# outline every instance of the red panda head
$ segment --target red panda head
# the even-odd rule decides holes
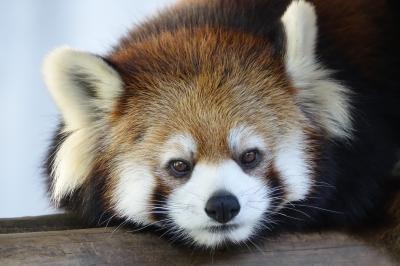
[[[99,176],[92,173],[100,171],[104,182],[100,191],[103,210],[117,217],[139,225],[154,225],[167,228],[175,235],[205,246],[214,247],[226,242],[240,243],[271,224],[270,215],[291,202],[304,200],[314,188],[317,165],[319,138],[350,138],[351,130],[347,98],[344,87],[332,79],[315,57],[316,17],[312,6],[302,0],[291,4],[277,25],[283,24],[284,53],[279,53],[273,44],[258,36],[224,28],[206,27],[193,28],[185,27],[174,32],[163,32],[140,41],[125,43],[105,58],[67,48],[59,48],[46,58],[44,72],[47,85],[63,115],[63,137],[57,145],[51,164],[51,197],[58,205],[63,199],[73,197],[78,190],[92,185]]]

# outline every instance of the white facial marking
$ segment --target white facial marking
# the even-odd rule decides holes
[[[124,159],[119,159],[117,171],[118,179],[115,190],[113,194],[114,207],[119,216],[123,218],[128,218],[139,224],[146,224],[150,223],[149,213],[151,206],[151,197],[156,185],[154,177],[149,168],[143,165],[142,163],[135,161],[131,158],[126,158]]]
[[[197,150],[197,145],[193,138],[190,134],[186,133],[178,133],[180,134],[173,135],[165,144],[161,152],[160,151],[161,159],[161,163],[164,165],[168,163],[172,159],[177,159],[181,158],[186,159],[191,159],[193,154],[195,154]]]
[[[310,176],[310,170],[308,164],[307,165],[308,159],[304,149],[306,144],[304,136],[301,132],[295,132],[288,138],[282,141],[278,147],[275,159],[275,165],[288,192],[287,201],[295,201],[304,199],[309,192],[312,185],[312,180]]]
[[[246,150],[247,149],[257,148],[260,150],[264,150],[266,149],[266,145],[262,137],[257,134],[252,128],[244,125],[241,125],[237,127],[232,129],[228,137],[228,142],[230,150],[233,152],[237,151],[238,152],[242,152]]]
[[[74,191],[83,184],[92,169],[93,165],[95,150],[98,144],[95,143],[96,138],[95,133],[95,129],[89,128],[85,128],[71,133],[63,143],[58,150],[55,157],[53,171],[52,198],[56,205],[58,205],[61,199]]]
[[[262,177],[248,176],[233,160],[227,160],[220,164],[216,165],[212,165],[204,163],[198,163],[195,168],[189,180],[183,185],[177,188],[172,192],[168,201],[168,205],[170,210],[170,215],[180,229],[184,229],[194,240],[198,244],[213,247],[217,246],[226,241],[241,242],[249,238],[258,228],[263,219],[263,215],[267,210],[270,204],[270,199],[268,198],[270,191],[266,182]],[[208,217],[204,209],[208,200],[215,192],[221,190],[227,190],[238,198],[241,208],[239,213],[234,219],[227,224],[234,224],[239,227],[229,232],[210,232],[206,227],[218,225],[217,222]]]
[[[287,37],[285,63],[287,72],[291,77],[295,87],[299,88],[298,100],[300,104],[304,106],[308,112],[315,116],[320,126],[325,129],[330,136],[342,138],[350,138],[352,133],[352,124],[350,112],[349,94],[349,90],[339,82],[331,78],[332,71],[325,68],[317,60],[315,50],[317,39],[317,17],[313,5],[303,0],[291,2],[282,19]]]

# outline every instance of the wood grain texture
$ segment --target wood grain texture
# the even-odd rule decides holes
[[[0,234],[11,233],[27,232],[50,231],[60,230],[75,229],[79,229],[88,228],[94,226],[90,226],[74,215],[69,213],[62,213],[58,214],[38,216],[31,216],[19,218],[0,218]]]
[[[284,235],[275,239],[271,239],[257,249],[253,248],[249,249],[245,247],[233,250],[218,251],[213,253],[197,251],[173,246],[166,241],[151,233],[131,233],[122,229],[108,228],[93,228],[58,231],[0,234],[0,265],[154,265],[364,265],[396,265],[390,258],[383,249],[369,246],[359,241],[342,234],[336,233],[293,235]]]

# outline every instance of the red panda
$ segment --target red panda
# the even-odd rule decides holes
[[[392,172],[399,157],[400,88],[399,43],[395,27],[396,19],[391,2],[382,0],[308,0],[201,0],[197,1],[182,1],[133,29],[107,54],[102,56],[62,47],[49,54],[44,63],[44,80],[62,115],[59,127],[50,146],[45,165],[50,197],[56,206],[79,213],[92,222],[114,221],[163,231],[165,235],[193,246],[214,248],[227,244],[237,244],[275,233],[339,228],[352,229],[378,226],[387,215],[386,209],[398,187]]]

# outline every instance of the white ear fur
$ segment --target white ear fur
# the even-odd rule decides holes
[[[69,195],[81,186],[87,179],[94,166],[96,155],[100,146],[99,139],[100,135],[99,128],[104,128],[104,119],[105,113],[111,111],[122,90],[122,82],[117,72],[108,65],[104,60],[97,56],[84,52],[76,51],[66,47],[61,47],[49,54],[45,60],[43,69],[45,81],[51,94],[60,110],[63,116],[65,126],[64,130],[68,135],[56,152],[52,173],[52,198],[56,204],[59,204],[62,198]]]
[[[83,128],[72,133],[68,136],[57,151],[53,162],[52,177],[53,175],[51,190],[51,196],[54,202],[58,205],[62,199],[64,197],[69,195],[81,186],[85,182],[93,168],[96,154],[99,148],[99,144],[97,143],[98,137],[95,130],[91,128]]]
[[[323,129],[327,132],[330,137],[347,138],[351,137],[352,130],[348,89],[339,82],[332,79],[330,76],[333,72],[324,68],[317,60],[315,49],[317,40],[317,16],[313,5],[303,0],[294,0],[289,6],[283,16],[282,20],[286,34],[286,52],[285,61],[286,69],[293,82],[295,87],[299,89],[298,98],[299,103],[312,115]]]
[[[63,116],[67,131],[71,131],[89,126],[92,121],[97,118],[95,114],[99,111],[110,111],[114,104],[122,89],[122,82],[117,72],[99,57],[89,53],[73,50],[67,47],[62,47],[55,50],[48,55],[45,60],[43,70],[45,82],[50,92],[61,112]]]

